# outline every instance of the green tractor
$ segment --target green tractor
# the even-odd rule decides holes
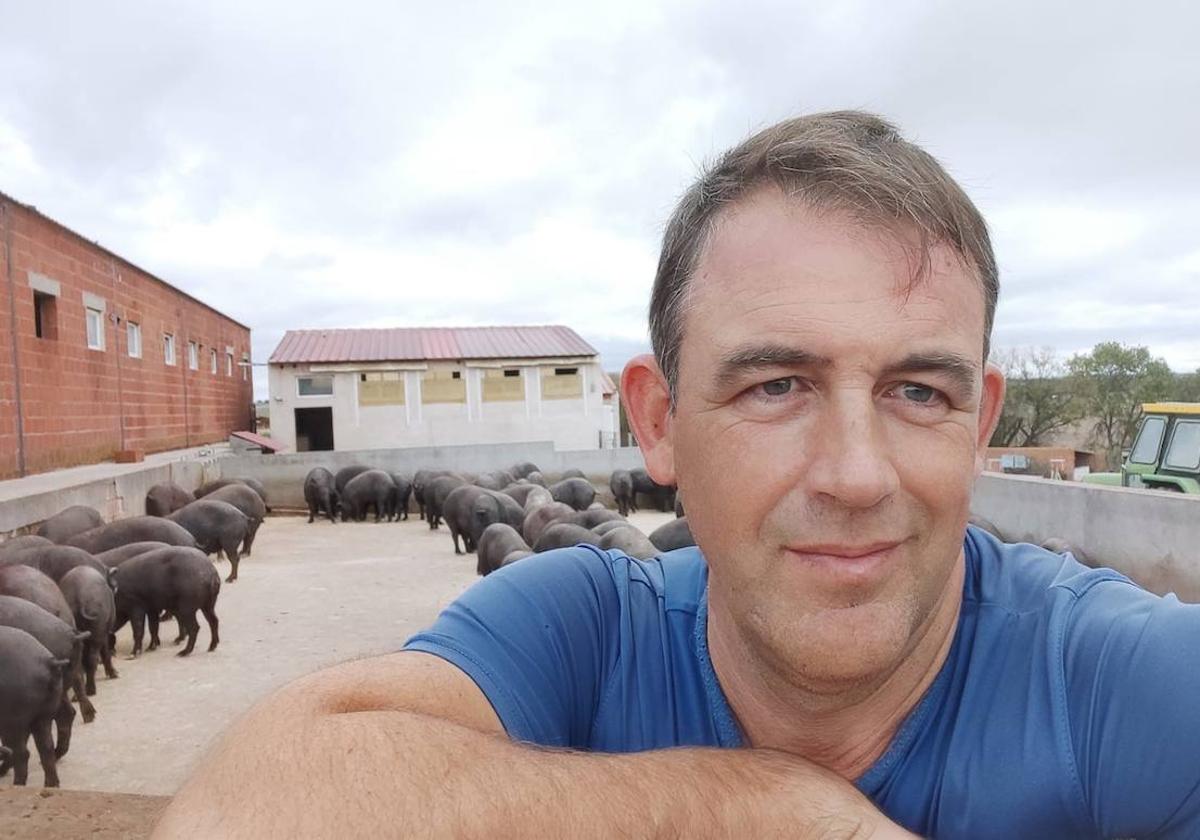
[[[1082,478],[1085,483],[1163,490],[1200,495],[1200,403],[1146,403],[1142,407],[1143,416],[1133,443],[1118,473],[1093,473]]]

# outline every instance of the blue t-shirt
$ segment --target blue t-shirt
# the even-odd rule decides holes
[[[924,697],[902,724],[887,751],[855,784],[892,819],[921,836],[943,838],[1200,838],[1200,607],[1149,594],[1112,570],[1094,570],[1031,545],[1006,545],[971,527],[965,538],[966,575],[960,620],[948,659]],[[475,584],[404,647],[439,655],[463,670],[480,686],[511,738],[545,745],[619,753],[678,746],[742,747],[744,739],[711,665],[706,642],[707,568],[698,548],[680,549],[646,562],[580,545],[513,563]]]

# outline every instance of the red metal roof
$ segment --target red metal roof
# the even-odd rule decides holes
[[[618,387],[608,373],[601,371],[600,382],[603,397],[611,396],[618,391]]]
[[[261,448],[268,452],[282,452],[286,451],[286,447],[274,440],[248,431],[234,431],[230,435],[248,442]]]
[[[573,330],[564,326],[534,326],[296,330],[288,330],[268,360],[272,364],[488,359],[542,358],[598,355],[597,351]]]

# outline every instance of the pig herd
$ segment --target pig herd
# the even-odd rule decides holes
[[[656,484],[643,468],[613,471],[608,484],[617,510],[608,509],[597,499],[597,490],[580,469],[567,469],[550,483],[534,463],[520,462],[508,468],[474,474],[422,468],[411,475],[356,465],[334,472],[320,466],[310,471],[304,480],[304,495],[311,523],[322,516],[330,521],[362,521],[371,513],[377,522],[407,520],[410,502],[415,502],[420,517],[435,531],[443,522],[450,534],[455,554],[476,553],[478,574],[485,575],[503,566],[542,551],[585,543],[605,549],[616,549],[638,559],[648,559],[663,552],[695,544],[674,488]],[[639,494],[665,512],[675,508],[677,519],[646,535],[625,517],[638,509]]]
[[[27,783],[31,736],[49,788],[58,785],[57,763],[69,749],[76,702],[85,724],[95,719],[96,670],[102,666],[107,679],[119,677],[112,660],[116,632],[129,622],[133,638],[132,656],[142,653],[146,624],[150,631],[149,651],[159,647],[159,622],[173,616],[178,626],[179,657],[193,652],[200,629],[197,613],[203,614],[209,629],[211,652],[220,642],[215,607],[222,580],[207,555],[221,552],[231,561],[230,581],[236,580],[238,560],[250,553],[254,537],[268,509],[263,487],[253,480],[226,480],[204,485],[193,493],[173,484],[155,485],[146,496],[146,514],[106,523],[93,507],[71,506],[42,523],[37,533],[0,542],[0,777],[12,768],[16,785]]]
[[[71,506],[43,523],[36,533],[0,542],[0,777],[12,769],[16,785],[27,783],[31,737],[49,788],[59,784],[57,761],[67,754],[77,713],[86,724],[95,718],[96,670],[113,680],[119,676],[112,659],[116,632],[129,622],[133,637],[132,656],[141,654],[147,625],[150,651],[158,649],[160,621],[175,618],[180,657],[194,652],[202,614],[209,628],[209,652],[218,647],[219,623],[215,610],[222,580],[208,555],[224,556],[231,563],[226,582],[237,581],[240,559],[251,554],[256,534],[270,508],[263,485],[251,479],[227,479],[203,485],[193,492],[172,483],[156,485],[146,494],[146,514],[105,523],[96,509]],[[577,468],[547,478],[534,464],[525,462],[478,474],[424,468],[408,475],[358,465],[333,472],[319,467],[307,474],[303,487],[310,523],[320,518],[336,521],[406,521],[411,503],[432,530],[445,523],[456,554],[475,553],[477,573],[483,575],[535,553],[584,543],[645,559],[694,543],[674,488],[656,484],[643,469],[614,471],[608,480],[615,511],[597,500],[597,487]],[[639,501],[677,514],[674,520],[647,535],[625,517],[638,509]]]

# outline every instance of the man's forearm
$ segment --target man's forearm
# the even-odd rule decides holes
[[[881,816],[849,783],[814,766],[780,753],[752,750],[678,749],[619,755],[545,750],[521,745],[434,718],[402,712],[297,712],[271,701],[239,723],[170,806],[155,837],[232,838],[366,836],[442,837],[569,836],[575,837],[782,836],[801,838],[909,837]],[[270,754],[256,748],[254,744],[271,744]]]

